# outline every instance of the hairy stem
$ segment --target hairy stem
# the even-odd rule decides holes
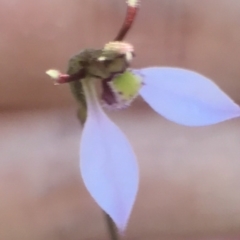
[[[111,240],[119,240],[119,236],[117,230],[117,229],[114,223],[110,217],[109,215],[104,212],[103,212],[104,214],[108,229],[109,235]]]
[[[83,126],[86,120],[87,116],[87,107],[86,100],[83,89],[82,83],[79,81],[74,81],[69,83],[71,91],[79,106],[78,107],[78,118],[82,126]]]

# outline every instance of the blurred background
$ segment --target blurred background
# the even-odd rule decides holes
[[[76,104],[70,93],[67,85],[54,86],[52,81],[44,74],[47,69],[56,68],[64,72],[69,58],[84,48],[100,48],[114,37],[119,29],[125,16],[126,5],[124,0],[0,0],[0,68],[1,72],[0,85],[0,240],[50,240],[104,240],[109,239],[106,225],[101,211],[86,191],[79,172],[78,152],[81,129],[76,117]],[[171,123],[154,113],[142,100],[138,99],[129,109],[119,112],[109,112],[110,116],[128,136],[137,154],[140,166],[141,176],[140,189],[125,238],[129,240],[240,240],[240,120],[237,119],[209,127],[201,128],[187,128]],[[135,46],[137,57],[134,62],[134,68],[158,65],[184,67],[198,71],[211,78],[238,103],[240,102],[240,1],[234,0],[142,0],[141,8],[136,21],[126,40]]]

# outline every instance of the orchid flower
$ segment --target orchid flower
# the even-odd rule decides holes
[[[188,126],[205,126],[217,123],[240,116],[240,107],[213,82],[208,78],[193,71],[179,68],[167,67],[151,67],[139,69],[131,69],[130,64],[134,56],[134,49],[132,45],[122,41],[127,32],[130,28],[139,6],[137,0],[129,0],[126,19],[122,28],[113,42],[107,43],[101,50],[88,49],[81,52],[70,59],[67,74],[63,74],[56,70],[50,70],[46,73],[54,78],[56,83],[70,83],[74,95],[81,104],[82,109],[87,109],[87,118],[83,129],[80,147],[80,166],[82,177],[87,189],[98,204],[113,220],[121,232],[125,230],[134,204],[138,188],[139,179],[138,166],[134,152],[126,137],[121,131],[108,117],[103,110],[101,105],[114,109],[121,109],[129,106],[134,99],[139,95],[160,115],[173,122]],[[99,98],[94,85],[98,80],[102,85],[102,93]]]

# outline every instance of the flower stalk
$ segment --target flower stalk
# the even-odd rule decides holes
[[[128,6],[126,16],[122,26],[118,34],[114,40],[115,41],[122,41],[132,26],[134,21],[136,17],[137,12],[139,7],[140,1],[138,0],[128,0],[127,3]]]

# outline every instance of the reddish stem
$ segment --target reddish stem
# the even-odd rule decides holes
[[[131,27],[133,23],[137,13],[138,7],[139,6],[134,7],[130,6],[128,6],[127,12],[124,23],[117,36],[114,40],[115,41],[122,41]]]
[[[58,84],[68,83],[71,82],[75,81],[80,80],[85,77],[85,73],[83,69],[80,70],[80,71],[76,73],[71,75],[65,74],[61,74],[58,79],[57,79],[55,83]]]

